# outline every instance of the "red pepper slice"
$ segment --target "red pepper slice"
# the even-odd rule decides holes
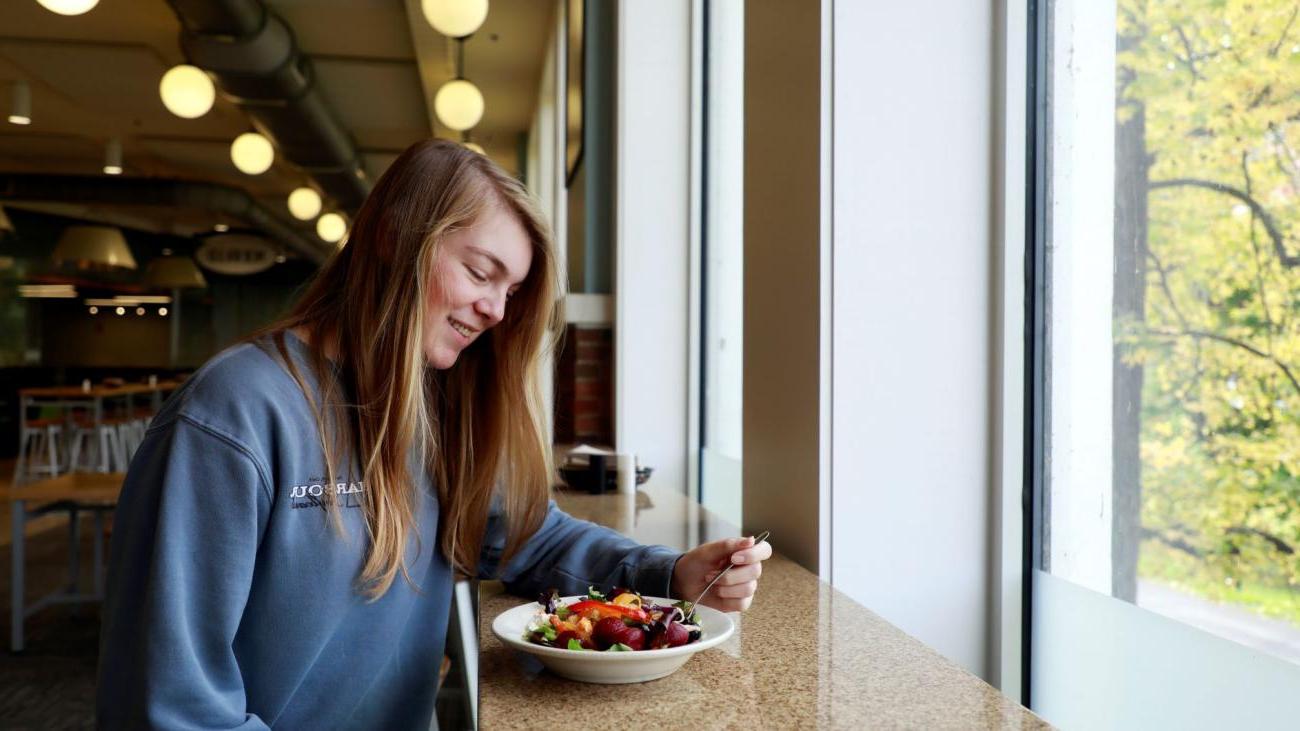
[[[643,623],[647,621],[648,616],[644,610],[639,608],[619,605],[597,600],[583,600],[568,607],[569,611],[585,616],[588,610],[596,610],[598,618],[611,617],[616,617],[633,620]]]

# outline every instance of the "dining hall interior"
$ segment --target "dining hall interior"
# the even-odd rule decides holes
[[[1266,728],[1293,725],[1300,682],[1300,460],[1288,447],[1300,428],[1296,330],[1300,157],[1288,139],[1300,115],[1300,14],[1292,1],[1000,0],[910,5],[833,0],[8,0],[0,4],[0,400],[1,728],[102,728],[107,706],[159,728],[180,723],[148,715],[146,698],[100,693],[103,618],[111,558],[134,538],[117,507],[168,413],[215,361],[282,319],[347,247],[361,208],[405,151],[434,140],[487,160],[526,191],[550,231],[558,280],[551,328],[541,348],[541,413],[554,509],[672,557],[713,542],[758,535],[772,549],[744,612],[643,587],[592,587],[585,597],[523,596],[504,577],[457,573],[438,627],[441,656],[408,677],[430,679],[410,700],[421,729],[534,728],[618,722],[636,728]],[[243,728],[295,727],[299,710],[270,707],[252,691],[226,694]],[[333,474],[275,488],[272,506],[316,499],[332,490]],[[621,617],[617,643],[562,617],[599,604],[593,618]],[[364,696],[355,714],[314,718],[314,727],[367,728]],[[224,500],[222,475],[178,487],[204,500]]]

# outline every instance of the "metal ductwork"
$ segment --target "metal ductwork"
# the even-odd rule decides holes
[[[71,176],[36,174],[0,174],[0,200],[119,205],[146,205],[203,209],[241,220],[316,263],[323,263],[335,248],[298,230],[242,190],[224,185],[152,178],[128,178],[97,176]]]
[[[370,188],[357,148],[318,89],[310,60],[300,53],[291,29],[260,0],[168,0],[182,23],[181,46],[189,62],[213,75],[223,94],[248,112],[257,130],[271,139],[282,157],[310,174],[326,195],[352,214],[359,208]]]

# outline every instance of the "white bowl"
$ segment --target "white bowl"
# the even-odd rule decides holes
[[[526,627],[542,608],[536,601],[504,611],[493,621],[492,631],[506,646],[536,656],[543,665],[555,674],[577,681],[606,684],[616,684],[642,682],[664,677],[674,672],[696,653],[724,642],[734,632],[734,623],[726,614],[706,606],[697,607],[696,614],[702,634],[698,641],[680,647],[624,652],[578,651],[548,647],[531,643],[524,639]],[[673,600],[651,597],[643,597],[647,603],[670,605]],[[565,606],[585,596],[562,597],[559,602]]]

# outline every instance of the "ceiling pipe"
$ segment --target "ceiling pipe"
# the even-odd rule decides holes
[[[297,229],[242,190],[224,185],[152,178],[133,178],[0,173],[0,200],[117,205],[147,205],[198,208],[225,215],[241,220],[317,264],[323,263],[335,248]]]
[[[167,0],[182,23],[181,47],[189,62],[211,73],[224,95],[246,111],[257,129],[273,141],[279,155],[311,175],[324,193],[349,212],[356,213],[370,188],[356,145],[318,89],[311,60],[300,52],[290,28],[260,0]]]

